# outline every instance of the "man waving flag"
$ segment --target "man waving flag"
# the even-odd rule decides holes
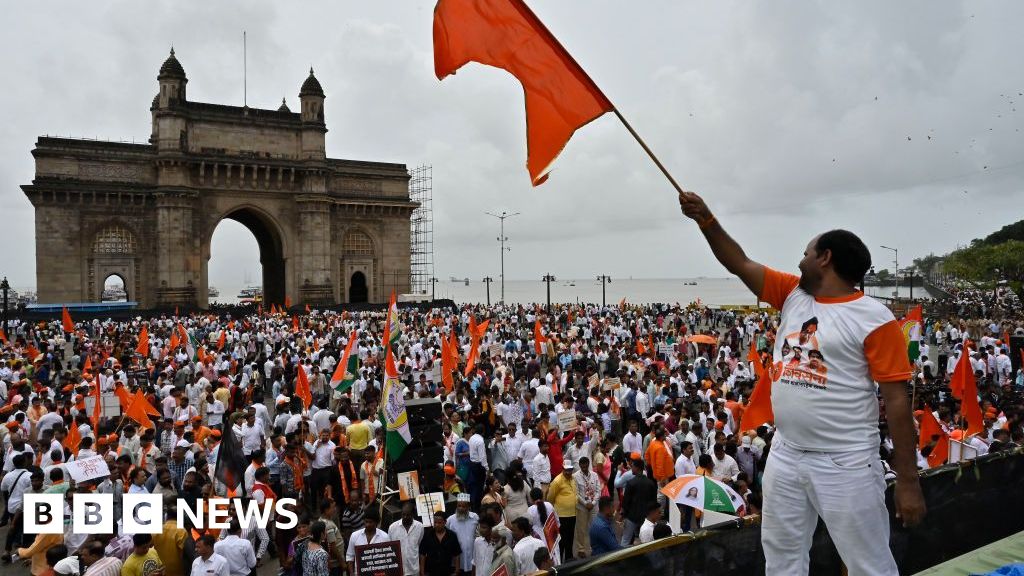
[[[341,361],[338,365],[331,379],[330,384],[336,391],[343,392],[349,389],[355,381],[359,362],[358,354],[354,355],[351,354],[354,345],[357,340],[357,335],[354,330],[350,336],[346,345]]]
[[[388,334],[387,343],[392,344],[398,340],[401,335],[401,327],[399,323],[396,300],[396,296],[394,291],[392,291],[387,313],[387,322],[386,333]]]

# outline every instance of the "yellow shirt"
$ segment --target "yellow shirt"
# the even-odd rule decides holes
[[[350,449],[357,450],[365,450],[371,439],[371,430],[369,425],[364,421],[360,421],[350,425],[346,428],[346,432]]]
[[[224,405],[225,411],[228,407],[230,396],[230,389],[223,387],[216,389],[213,394],[216,400],[220,401]]]
[[[31,566],[30,571],[33,576],[37,576],[44,573],[48,570],[48,565],[46,561],[46,551],[54,546],[63,542],[63,534],[39,534],[35,538],[32,544],[29,548],[20,548],[16,550],[18,554],[22,559],[31,558]]]
[[[150,548],[146,555],[140,556],[132,552],[128,557],[124,563],[121,572],[121,576],[151,576],[158,571],[163,570],[164,566],[158,553],[154,548]]]
[[[153,547],[157,552],[165,567],[165,576],[184,576],[185,570],[182,560],[187,531],[178,527],[176,520],[170,520],[164,523],[162,533],[153,535]]]
[[[575,480],[571,477],[567,478],[564,474],[560,473],[553,479],[549,486],[547,498],[552,503],[556,513],[560,517],[575,517],[576,513],[577,494]]]

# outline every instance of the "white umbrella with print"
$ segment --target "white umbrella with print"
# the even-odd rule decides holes
[[[697,509],[718,512],[733,515],[739,515],[743,513],[744,502],[737,492],[725,484],[708,476],[692,475],[685,475],[676,478],[664,486],[660,491],[668,497],[670,501]]]

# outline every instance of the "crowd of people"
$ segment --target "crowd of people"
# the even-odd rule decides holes
[[[505,306],[399,310],[401,333],[391,344],[407,398],[439,398],[443,408],[443,491],[455,501],[454,513],[420,517],[413,502],[398,502],[386,475],[385,432],[377,415],[384,381],[384,312],[249,312],[238,317],[196,314],[115,321],[13,323],[0,342],[0,408],[5,539],[3,563],[29,562],[31,573],[106,576],[249,575],[265,566],[282,574],[323,576],[356,573],[356,546],[388,541],[400,542],[405,575],[490,574],[501,566],[516,576],[698,528],[702,510],[674,505],[660,490],[674,478],[689,474],[708,476],[731,487],[742,499],[741,516],[760,513],[762,475],[774,435],[770,422],[740,429],[758,369],[774,348],[777,316],[769,309],[728,311],[699,305],[541,306]],[[1024,371],[1012,369],[1009,335],[1024,335],[1019,302],[995,319],[927,318],[913,392],[918,417],[927,405],[950,435],[963,427],[958,401],[946,392],[949,377],[961,354],[970,354],[985,417],[985,432],[966,439],[982,453],[1016,448],[1024,442]],[[118,508],[125,493],[163,494],[166,522],[161,534],[74,535],[67,514],[65,534],[24,535],[23,501],[26,493],[111,493]],[[224,531],[177,523],[177,502],[199,502],[216,494],[265,505],[279,498],[296,498],[298,525],[288,530],[245,525],[236,515]],[[155,416],[96,418],[86,405],[98,386],[100,396],[119,398],[122,410],[140,393]],[[246,466],[242,481],[233,487],[217,471],[222,441],[228,433],[240,444]],[[66,475],[67,462],[93,456],[105,458],[111,475],[77,485]],[[350,338],[359,365],[350,384],[338,385],[334,376]],[[442,343],[454,334],[458,366],[442,366]],[[380,503],[383,496],[401,508],[400,516],[385,524]],[[312,397],[305,401],[296,391],[299,370],[303,370]],[[884,421],[879,426],[882,457],[891,446]],[[924,441],[918,462],[925,469],[934,444]],[[560,414],[573,410],[576,426],[560,425]]]

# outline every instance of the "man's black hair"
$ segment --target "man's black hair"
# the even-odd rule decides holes
[[[842,279],[854,285],[860,284],[871,265],[871,256],[869,250],[860,238],[847,230],[837,229],[823,233],[818,237],[815,248],[819,254],[827,250],[831,251],[833,268]]]

